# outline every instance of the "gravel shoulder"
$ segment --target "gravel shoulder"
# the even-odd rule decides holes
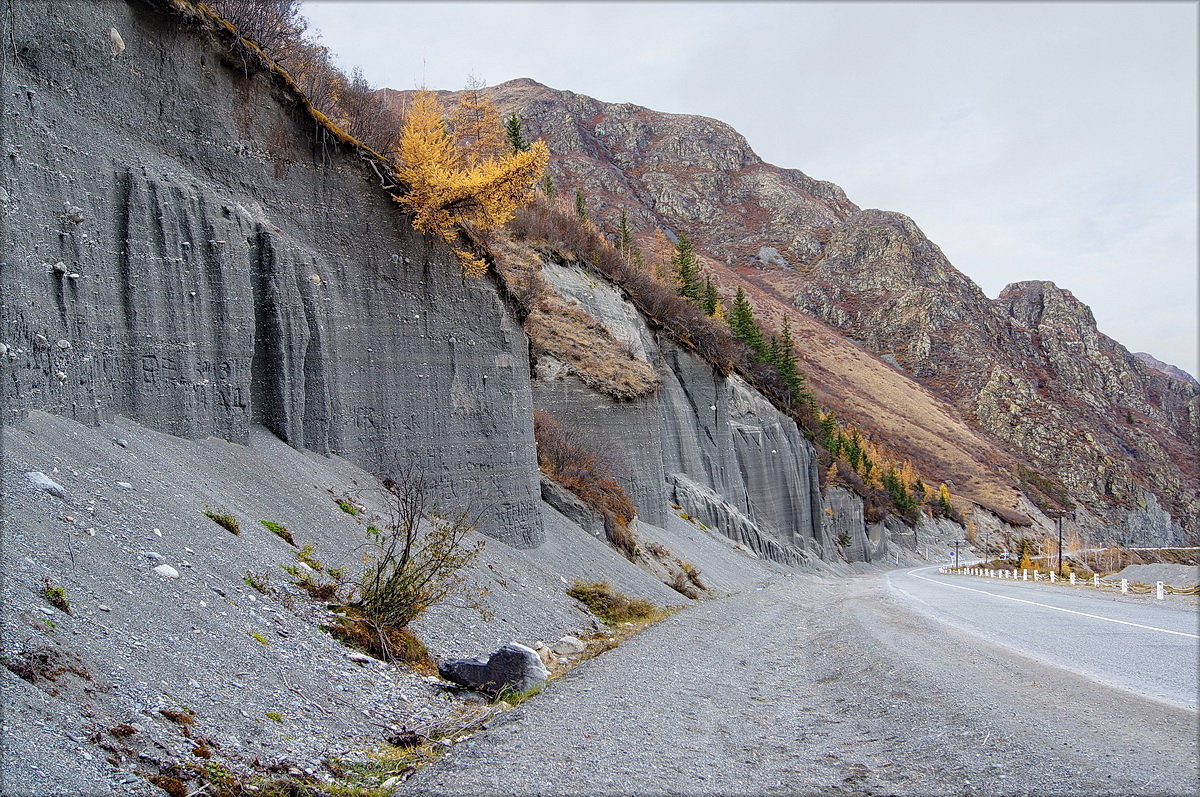
[[[624,794],[888,793],[1195,794],[1197,770],[1197,714],[1140,699],[970,637],[908,609],[889,592],[882,574],[832,582],[801,576],[779,579],[767,588],[694,607],[667,620],[606,655],[584,665],[408,782],[405,793]]]

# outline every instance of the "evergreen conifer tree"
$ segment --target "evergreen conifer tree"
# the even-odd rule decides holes
[[[551,199],[555,199],[557,195],[557,190],[550,172],[545,172],[543,179],[542,188],[545,195]]]
[[[720,306],[720,298],[715,286],[710,277],[706,277],[701,306],[705,313],[710,316],[715,316]]]
[[[575,191],[575,209],[578,216],[582,219],[587,219],[588,217],[584,196],[581,190],[577,188]]]
[[[836,415],[832,412],[821,414],[820,425],[822,430],[820,444],[836,459],[840,453],[840,436],[838,433]]]
[[[777,337],[772,335],[769,361],[776,369],[789,389],[791,400],[799,404],[812,400],[812,396],[808,389],[805,376],[799,369],[796,362],[795,345],[790,332],[790,322],[785,315],[781,334]]]
[[[704,298],[704,286],[701,280],[701,269],[693,247],[686,234],[681,232],[678,237],[675,253],[672,258],[671,264],[677,281],[680,294],[695,304],[700,305]]]
[[[768,345],[760,328],[754,318],[753,308],[743,289],[739,286],[732,306],[728,313],[727,321],[735,338],[749,347],[759,360],[767,360],[769,353]]]
[[[521,122],[517,114],[513,111],[505,122],[505,135],[510,146],[514,152],[522,152],[529,151],[530,147],[529,143],[524,137]]]

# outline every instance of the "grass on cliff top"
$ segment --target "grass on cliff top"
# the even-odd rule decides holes
[[[587,582],[576,580],[567,591],[568,595],[584,603],[592,613],[609,625],[617,625],[628,622],[652,623],[667,616],[667,612],[650,602],[643,599],[631,598],[614,589],[607,581]]]
[[[661,383],[652,365],[633,353],[612,335],[602,323],[563,296],[541,278],[542,257],[527,243],[515,241],[508,235],[502,232],[493,234],[490,244],[496,268],[510,293],[521,303],[526,313],[524,328],[530,339],[534,357],[552,356],[565,364],[589,387],[614,399],[625,400],[650,395]]]

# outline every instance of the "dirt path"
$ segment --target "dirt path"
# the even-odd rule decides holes
[[[1196,714],[1132,696],[974,640],[907,609],[889,591],[880,575],[829,583],[789,577],[765,590],[704,604],[673,617],[548,687],[542,694],[411,779],[405,793],[614,794],[675,793],[720,794],[832,792],[866,794],[996,793],[1195,794],[1197,770]]]

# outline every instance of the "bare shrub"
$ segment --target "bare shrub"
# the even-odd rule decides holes
[[[534,411],[534,429],[539,468],[549,477],[572,493],[602,516],[608,540],[628,557],[636,556],[637,539],[631,523],[636,516],[636,508],[628,495],[614,477],[611,465],[598,455],[586,449],[580,442],[577,435],[560,423],[548,412]]]
[[[365,77],[357,66],[342,86],[336,105],[338,115],[337,120],[346,132],[382,154],[387,155],[394,149],[403,122]]]
[[[307,28],[307,20],[300,14],[300,0],[208,0],[208,4],[216,13],[233,24],[241,36],[255,43],[273,60],[283,65],[288,63]]]
[[[470,537],[478,517],[467,512],[455,512],[442,517],[435,511],[432,486],[424,469],[411,463],[383,481],[387,510],[380,527],[368,526],[370,561],[359,582],[357,607],[376,628],[403,628],[432,605],[443,602],[466,583],[466,572],[483,548],[483,542],[470,543]]]

